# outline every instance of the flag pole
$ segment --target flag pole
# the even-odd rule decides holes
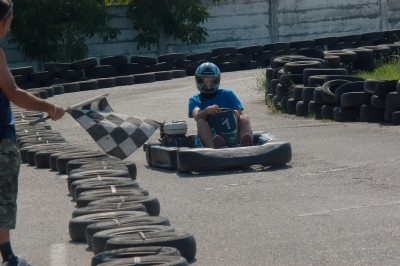
[[[100,95],[82,102],[69,106],[67,106],[64,110],[64,111],[69,112],[73,109],[79,108],[81,107],[89,104],[100,99],[106,98],[109,94],[107,92],[106,94]],[[29,124],[27,124],[31,126],[45,121],[51,118],[50,115],[45,116],[47,117],[43,117],[33,121],[29,122]]]

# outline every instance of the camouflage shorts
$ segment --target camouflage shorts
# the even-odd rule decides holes
[[[18,183],[18,178],[20,166],[20,157],[19,152],[16,146],[14,141],[10,139],[4,139],[0,141],[0,228],[14,229],[16,224],[17,201]]]

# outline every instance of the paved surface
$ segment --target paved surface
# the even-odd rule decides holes
[[[278,169],[257,169],[241,172],[225,172],[196,175],[180,175],[173,171],[148,169],[142,149],[129,158],[138,164],[138,183],[161,201],[161,216],[168,217],[173,227],[191,232],[195,236],[197,244],[197,255],[193,265],[394,265],[400,264],[400,198],[399,163],[400,127],[364,123],[343,123],[320,121],[287,115],[276,115],[269,111],[264,103],[262,95],[256,93],[254,89],[260,70],[222,74],[222,87],[232,88],[242,100],[247,114],[251,116],[253,129],[271,132],[280,139],[291,141],[294,157],[287,167]],[[78,266],[89,265],[93,255],[86,245],[73,243],[69,241],[68,224],[75,206],[68,195],[65,177],[49,170],[40,170],[23,165],[21,172],[18,223],[12,238],[16,253],[36,265]],[[67,106],[106,92],[110,94],[109,101],[116,112],[167,121],[182,119],[188,121],[190,131],[194,131],[194,123],[187,118],[187,100],[195,91],[193,76],[170,81],[59,95],[48,100]],[[87,147],[98,148],[89,135],[67,114],[60,122],[49,122],[55,131],[60,131],[69,142]]]

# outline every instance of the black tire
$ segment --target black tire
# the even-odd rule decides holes
[[[308,104],[307,109],[308,107],[308,116],[314,117],[316,119],[321,119],[321,111],[322,105],[317,103],[314,101],[309,101]]]
[[[381,97],[377,95],[371,95],[371,103],[370,101],[371,106],[384,110],[386,109],[386,95],[385,97]]]
[[[212,53],[210,52],[202,52],[204,53],[199,53],[188,55],[186,57],[187,60],[196,61],[206,61],[212,58]]]
[[[157,60],[159,61],[157,62],[167,62],[172,61],[185,60],[186,58],[186,54],[180,53],[173,53],[169,54],[166,54],[158,56]]]
[[[82,78],[83,76],[83,71],[81,70],[66,70],[56,74],[58,78],[66,79],[72,81],[76,81]]]
[[[302,74],[302,83],[306,86],[314,86],[316,85],[311,85],[309,80],[310,76],[321,75],[348,75],[348,71],[346,69],[342,68],[307,68],[306,70],[305,68]],[[323,82],[322,84],[318,84],[321,86],[322,86]]]
[[[305,102],[313,101],[313,96],[315,88],[316,87],[304,87],[302,90],[302,101]]]
[[[356,82],[353,82],[344,84],[338,87],[335,91],[335,102],[339,104],[341,104],[341,98],[342,94],[350,92],[365,92],[364,89],[364,81],[360,81]]]
[[[225,62],[218,65],[222,73],[223,72],[229,72],[238,71],[242,70],[241,64],[236,62]]]
[[[118,221],[104,221],[98,222],[91,224],[87,227],[85,232],[86,242],[91,246],[93,235],[98,232],[105,230],[134,226],[153,225],[162,225],[169,226],[171,225],[169,219],[165,217],[155,216],[142,216],[138,217],[130,217],[118,219]],[[94,205],[97,206],[104,206],[102,205]],[[91,205],[87,207],[92,207]]]
[[[334,105],[324,104],[326,105],[322,105],[321,110],[321,119],[325,119],[332,120],[334,119],[334,111],[335,105]]]
[[[370,101],[371,95],[365,92],[346,92],[341,95],[341,99],[340,101],[341,103],[341,107],[347,108],[354,107],[359,107],[364,104],[370,104]]]
[[[183,257],[190,261],[195,258],[196,252],[196,242],[194,237],[191,233],[183,231],[178,232],[160,232],[146,233],[144,239],[142,236],[138,235],[127,237],[116,237],[108,240],[106,246],[106,250],[110,250],[124,248],[132,247],[149,246],[164,246],[177,248],[180,252]]]
[[[82,192],[87,191],[93,190],[104,189],[112,187],[117,189],[124,188],[139,188],[139,184],[136,181],[129,178],[117,177],[106,177],[108,178],[94,177],[96,178],[91,178],[80,180],[75,181],[71,184],[71,188],[73,192],[73,196],[75,200],[77,199]]]
[[[329,51],[325,51],[325,55],[336,55],[340,57],[342,63],[348,64],[352,64],[355,61],[356,57],[356,53],[352,51],[340,50],[331,50]]]
[[[146,65],[137,63],[131,63],[129,64],[125,64],[119,67],[119,73],[123,75],[127,75],[142,74],[146,72]]]
[[[126,56],[122,55],[117,55],[115,56],[111,56],[100,58],[99,62],[100,62],[101,65],[114,65],[118,66],[123,65],[128,63],[128,60]]]
[[[153,73],[147,73],[143,74],[136,74],[132,76],[135,78],[135,84],[149,83],[154,82],[155,82],[155,74]]]
[[[116,79],[114,77],[111,77],[107,78],[101,78],[97,79],[98,84],[98,88],[108,88],[115,87],[116,85]]]
[[[85,73],[86,77],[95,78],[104,78],[116,76],[118,75],[118,67],[114,65],[98,65],[87,69],[85,69]]]
[[[400,98],[397,92],[389,92],[386,96],[386,110],[387,110],[391,111],[389,112],[400,111]]]
[[[272,99],[272,103],[275,109],[277,110],[281,110],[280,101],[281,101],[281,97],[280,97],[276,95],[274,95]]]
[[[290,47],[289,43],[283,42],[278,42],[276,43],[272,43],[264,45],[263,48],[264,51],[276,51],[289,50],[290,48]]]
[[[278,96],[280,98],[285,96],[289,96],[289,87],[285,87],[280,84],[279,83],[276,87],[276,96]],[[282,106],[281,109],[282,111]]]
[[[80,208],[88,206],[91,202],[107,198],[111,198],[117,196],[119,201],[123,198],[131,197],[135,198],[139,201],[146,206],[146,209],[149,209],[146,204],[149,200],[154,199],[154,201],[158,201],[158,199],[153,197],[148,197],[144,198],[144,196],[149,196],[149,192],[147,190],[139,188],[127,188],[113,189],[101,189],[89,191],[82,192],[80,196],[76,201],[76,207]],[[159,203],[158,208],[153,210],[149,210],[148,212],[150,215],[150,211],[154,211],[154,213],[159,212]]]
[[[119,211],[136,211],[147,212],[145,207],[143,204],[135,202],[123,202],[119,204],[98,205],[82,207],[77,209],[72,212],[72,218],[78,217],[84,215],[106,212]]]
[[[154,72],[156,82],[157,81],[171,80],[173,78],[172,71],[161,71],[157,72]]]
[[[64,88],[64,93],[69,93],[78,92],[80,91],[80,87],[79,83],[75,82],[71,82],[73,83],[65,83],[61,84]]]
[[[322,45],[332,45],[337,43],[338,41],[338,37],[332,36],[328,36],[330,37],[323,37],[314,39],[315,43],[317,46]]]
[[[81,152],[85,151],[80,149],[77,146],[71,145],[69,147],[65,147],[65,149],[54,150],[48,149],[46,150],[44,149],[35,153],[34,155],[34,159],[35,165],[37,168],[49,168],[56,167],[50,163],[50,159],[51,155],[56,154],[60,154],[60,152],[70,152],[68,151],[74,152],[83,151]],[[53,169],[51,170],[57,170],[55,169],[57,168]]]
[[[56,162],[56,170],[61,174],[66,174],[66,164],[71,160],[81,158],[100,158],[109,156],[105,153],[101,151],[89,151],[87,152],[83,152],[79,154],[67,154],[57,157]]]
[[[26,155],[26,162],[30,165],[35,165],[37,169],[38,168],[48,168],[50,167],[48,157],[50,154],[58,152],[71,150],[77,147],[72,145],[68,143],[58,144],[57,142],[54,147],[33,149],[27,152]],[[45,154],[48,153],[48,155],[47,156],[43,155]],[[36,156],[37,153],[41,153],[40,154]],[[42,158],[42,160],[39,159]]]
[[[48,143],[27,146],[26,144],[25,146],[20,148],[20,154],[21,160],[22,162],[30,164],[31,163],[33,157],[33,163],[34,161],[34,154],[42,150],[57,149],[61,147],[70,146],[70,144],[66,142],[62,143],[52,143],[46,144]]]
[[[65,90],[64,91],[64,87],[63,85],[55,84],[56,85],[52,85],[52,86],[54,90],[54,95],[64,94]]]
[[[394,111],[391,116],[391,123],[394,125],[400,125],[400,111]]]
[[[34,72],[34,70],[32,66],[27,66],[25,67],[20,67],[14,68],[10,68],[10,71],[13,76],[22,75],[28,75]]]
[[[105,251],[106,246],[106,242],[110,239],[114,237],[129,237],[133,235],[141,234],[145,234],[153,232],[175,232],[175,230],[172,226],[160,225],[144,225],[140,226],[134,226],[117,228],[100,231],[96,233],[92,236],[92,250],[95,255]]]
[[[172,73],[173,78],[181,78],[186,77],[186,70],[173,70],[171,71]]]
[[[338,122],[343,122],[358,121],[360,114],[360,109],[358,108],[352,109],[354,108],[348,108],[337,106],[334,108],[333,117],[334,115],[334,120]]]
[[[296,104],[296,116],[307,116],[308,114],[308,102],[298,101]]]
[[[281,108],[282,112],[286,113],[287,111],[287,103],[289,99],[289,96],[284,96],[282,97],[281,98]]]
[[[157,63],[157,59],[152,57],[144,56],[132,56],[130,60],[131,64],[132,63],[142,64],[148,66],[155,65]]]
[[[186,259],[180,256],[163,256],[159,255],[157,256],[150,256],[140,257],[140,265],[154,265],[175,266],[187,266],[189,265]],[[132,258],[120,259],[107,262],[105,262],[98,265],[102,266],[121,266],[138,265],[138,258],[136,257],[137,258]]]
[[[71,64],[71,69],[78,70],[83,70],[94,67],[97,65],[97,61],[96,58],[92,57],[90,58],[88,58],[76,61]]]
[[[327,67],[334,68],[340,68],[340,57],[335,55],[327,55],[325,54],[324,58],[328,63]]]
[[[362,105],[360,108],[360,121],[363,122],[370,122],[374,123],[383,122],[384,120],[384,110],[379,108],[374,107],[370,105]]]
[[[157,197],[141,194],[139,194],[139,193],[135,195],[131,193],[130,195],[127,193],[118,197],[113,195],[109,193],[109,194],[103,197],[102,198],[102,194],[96,195],[98,197],[92,197],[92,200],[88,202],[87,206],[99,205],[103,204],[120,203],[121,201],[128,202],[134,202],[143,204],[146,208],[147,213],[151,216],[158,216],[160,213],[160,203]],[[140,193],[140,190],[136,190],[139,191]]]
[[[311,48],[315,47],[315,41],[313,40],[300,40],[302,41],[297,41],[289,42],[289,47],[294,49]]]
[[[85,215],[73,218],[69,222],[69,231],[70,237],[72,241],[81,242],[86,242],[85,231],[87,226],[93,223],[103,221],[119,219],[127,217],[136,217],[145,216],[149,215],[145,212],[129,211],[123,212],[112,212],[100,213]]]
[[[344,80],[332,80],[327,82],[326,82],[322,85],[321,90],[321,95],[323,100],[328,103],[333,105],[337,105],[338,104],[335,99],[335,92],[338,87],[345,84],[350,83],[350,81]]]
[[[133,85],[135,84],[135,80],[133,76],[129,75],[125,75],[127,76],[119,76],[115,77],[116,86],[122,86]]]
[[[286,112],[289,114],[295,114],[296,112],[296,105],[297,101],[295,99],[291,98],[290,97],[287,101]]]
[[[292,156],[290,143],[283,141],[272,141],[264,144],[246,147],[230,148],[219,149],[201,148],[192,149],[183,147],[178,149],[177,158],[179,172],[197,172],[216,171],[228,169],[236,169],[250,166],[256,164],[266,166],[271,166],[282,165],[290,162]]]
[[[96,170],[91,170],[83,171],[71,174],[68,176],[67,180],[69,191],[72,192],[72,189],[71,184],[75,181],[91,178],[94,178],[99,176],[104,177],[124,177],[129,178],[129,172],[124,170],[104,169],[100,169]]]
[[[239,48],[237,49],[237,53],[242,54],[246,54],[250,55],[262,52],[263,50],[263,46],[261,45],[251,45],[253,46],[248,46]]]
[[[299,101],[302,100],[302,91],[304,87],[303,85],[296,85],[292,87],[292,95],[295,101]]]
[[[361,35],[359,34],[350,34],[352,35],[339,36],[338,38],[338,42],[360,42],[361,40]]]
[[[299,74],[283,74],[285,75],[281,75],[278,79],[280,84],[284,87],[293,87],[291,86],[302,84],[303,79],[303,75]]]
[[[304,69],[309,68],[321,68],[322,66],[320,62],[318,61],[295,61],[293,62],[289,62],[284,65],[284,67],[285,73],[296,74],[303,74]]]
[[[76,82],[79,84],[80,90],[81,91],[86,91],[95,90],[99,89],[99,85],[98,81],[94,79],[89,79],[91,80],[85,80]]]
[[[120,169],[120,166],[125,167],[128,171],[131,179],[135,180],[137,176],[137,167],[135,162],[126,160],[122,161],[110,156],[110,157],[105,156],[100,158],[92,158],[76,159],[68,162],[66,166],[66,172],[68,176],[72,172],[80,172],[90,170],[99,170],[116,169]]]
[[[54,73],[58,72],[62,72],[70,69],[71,65],[70,63],[65,63],[51,62],[47,62],[43,64],[43,69],[47,71],[50,71]]]
[[[175,62],[173,61],[170,61],[166,62],[161,62],[156,64],[152,66],[150,66],[146,68],[148,70],[145,72],[153,72],[168,71],[172,70],[175,66]]]
[[[292,54],[307,56],[305,57],[315,58],[324,59],[324,51],[320,49],[316,48],[302,48]]]
[[[175,248],[170,247],[154,246],[148,246],[146,247],[140,247],[121,249],[112,250],[103,252],[94,256],[92,260],[91,266],[96,266],[102,263],[112,261],[120,259],[136,257],[155,256],[153,255],[162,256],[181,256],[180,251]]]
[[[211,50],[212,55],[213,57],[221,55],[228,55],[235,54],[237,50],[236,47],[218,47],[220,48],[215,48]]]

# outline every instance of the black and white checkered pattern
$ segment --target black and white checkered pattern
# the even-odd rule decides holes
[[[68,111],[73,117],[90,135],[103,150],[108,154],[122,160],[128,157],[146,142],[157,129],[159,126],[156,122],[150,119],[141,119],[134,117],[115,113],[108,103],[106,98],[103,98],[77,109],[72,109]]]

